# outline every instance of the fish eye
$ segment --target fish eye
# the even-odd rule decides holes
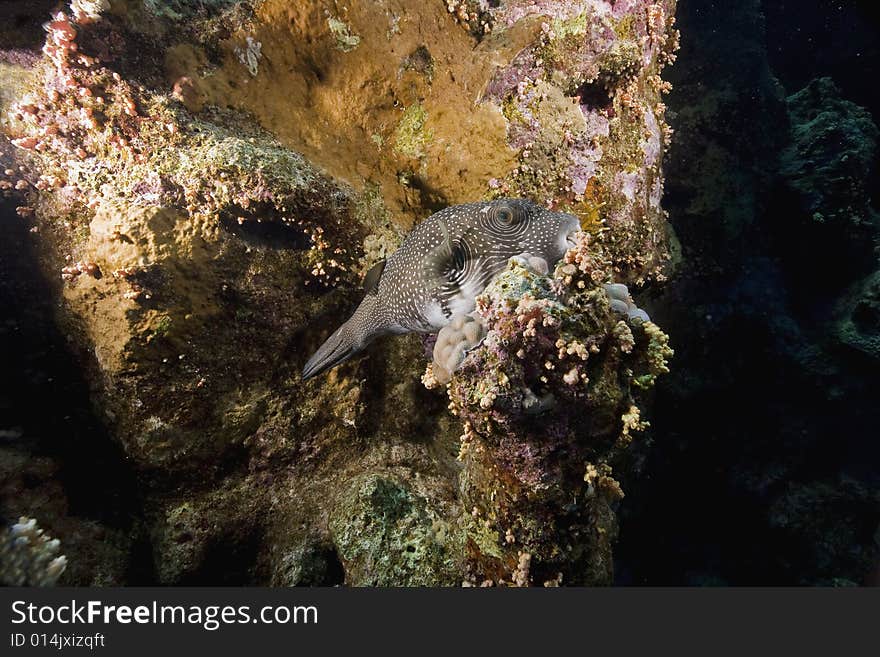
[[[512,224],[514,220],[514,214],[511,208],[503,206],[498,209],[496,213],[496,217],[501,224],[508,226]]]

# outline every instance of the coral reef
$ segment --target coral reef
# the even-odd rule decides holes
[[[614,315],[602,285],[613,280],[639,285],[668,276],[670,236],[659,201],[663,185],[661,156],[669,140],[661,97],[669,88],[658,76],[677,48],[673,1],[498,3],[359,3],[346,9],[329,2],[74,1],[68,8],[34,7],[34,20],[46,24],[45,42],[20,44],[0,58],[2,127],[0,192],[16,210],[16,232],[44,278],[59,332],[82,371],[81,392],[93,407],[95,422],[131,473],[122,516],[109,519],[75,505],[67,489],[54,504],[14,495],[28,486],[21,478],[4,491],[3,513],[15,518],[35,503],[70,555],[69,583],[455,584],[487,580],[521,583],[609,581],[615,497],[608,447],[643,425],[635,398],[663,368],[665,338],[653,324]],[[442,206],[504,194],[517,195],[578,215],[601,259],[595,279],[584,279],[578,254],[569,273],[513,268],[486,293],[487,343],[461,328],[471,350],[449,381],[457,414],[467,421],[466,444],[485,440],[492,458],[513,468],[510,494],[548,503],[543,516],[509,496],[496,510],[488,500],[498,476],[482,455],[457,463],[461,427],[439,396],[420,385],[424,346],[414,335],[378,345],[320,380],[301,381],[301,365],[359,294],[359,280],[415,223]],[[479,418],[503,411],[508,403],[512,433],[530,450],[540,423],[554,417],[549,444],[532,465],[553,478],[546,492],[528,474]],[[515,391],[487,389],[472,364],[489,357],[499,373],[498,331],[509,337],[522,330],[523,350],[558,367],[538,374],[507,351]],[[527,315],[555,321],[534,341],[504,306],[518,292]],[[552,535],[571,541],[589,535],[572,558],[549,552]],[[47,488],[75,449],[66,447],[63,458],[35,471]],[[568,512],[562,498],[573,492],[591,500]],[[493,547],[488,535],[513,530],[515,541]],[[550,333],[574,351],[559,357]],[[593,419],[566,434],[574,417]],[[600,353],[583,361],[577,344]],[[567,448],[573,460],[553,474]],[[27,429],[15,458],[29,451]],[[535,523],[560,514],[544,531]]]
[[[583,2],[507,3],[495,12],[496,21],[511,25],[533,14],[541,17],[539,40],[521,51],[509,65],[496,72],[486,90],[486,96],[499,103],[508,121],[508,143],[519,152],[517,165],[507,176],[494,178],[492,185],[502,195],[524,195],[556,203],[579,216],[584,227],[594,229],[602,225],[608,229],[607,245],[619,278],[641,282],[650,277],[665,278],[667,231],[659,201],[663,183],[659,159],[672,133],[664,121],[665,106],[660,99],[671,87],[658,77],[664,66],[675,59],[678,41],[671,4]]]
[[[609,261],[584,232],[559,264],[553,276],[537,274],[512,261],[509,270],[498,276],[478,299],[478,314],[488,330],[483,344],[468,355],[448,386],[452,409],[465,425],[459,458],[464,464],[461,481],[463,507],[470,513],[467,520],[469,581],[474,584],[609,584],[613,577],[611,546],[616,537],[615,505],[624,495],[612,472],[635,433],[648,425],[640,419],[638,403],[658,375],[667,372],[666,362],[672,354],[667,337],[649,321],[622,322],[612,308],[603,283],[612,276]]]

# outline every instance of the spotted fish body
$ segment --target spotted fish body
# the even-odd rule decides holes
[[[434,214],[416,227],[384,264],[372,269],[365,282],[367,294],[351,318],[332,334],[304,366],[303,378],[308,379],[348,359],[380,335],[413,332],[435,332],[447,325],[453,316],[474,311],[476,298],[496,275],[505,268],[510,258],[527,252],[552,263],[560,259],[572,244],[572,235],[580,228],[578,220],[572,215],[547,210],[528,201],[519,199],[502,199],[494,201],[452,206]]]

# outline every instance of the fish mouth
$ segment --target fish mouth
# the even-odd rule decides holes
[[[566,213],[563,216],[562,226],[561,226],[564,237],[564,243],[567,248],[571,248],[577,245],[578,241],[577,236],[582,230],[580,220],[574,215]]]

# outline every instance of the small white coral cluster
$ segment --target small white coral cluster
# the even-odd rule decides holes
[[[439,331],[433,352],[433,362],[431,366],[434,380],[440,384],[448,383],[453,373],[462,363],[467,352],[479,344],[485,336],[485,328],[481,322],[471,315],[458,314],[452,317],[451,323]]]
[[[638,319],[642,322],[649,322],[650,318],[646,312],[635,305],[626,285],[617,283],[604,284],[604,288],[609,298],[611,309],[616,312],[626,316],[630,320],[634,320]]]
[[[76,22],[81,25],[99,21],[103,12],[107,11],[110,7],[109,0],[71,0],[70,7]]]
[[[0,584],[8,586],[53,586],[66,568],[67,561],[65,556],[56,556],[60,548],[60,542],[45,535],[34,520],[22,516],[18,522],[10,527],[0,546]]]
[[[542,258],[533,255],[529,253],[524,253],[513,257],[509,260],[535,273],[543,276],[548,274],[549,268],[547,261]]]
[[[261,42],[255,40],[250,36],[246,36],[245,47],[236,47],[235,52],[239,60],[248,70],[251,76],[257,77],[258,72],[259,60],[262,56],[262,46]]]

